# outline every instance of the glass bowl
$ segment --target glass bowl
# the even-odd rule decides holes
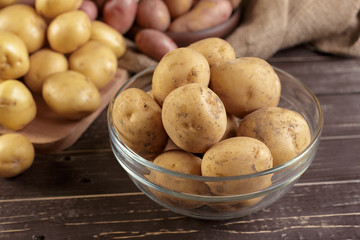
[[[127,83],[122,86],[109,104],[107,116],[109,133],[112,150],[117,160],[138,188],[157,203],[174,212],[187,216],[201,219],[216,220],[236,218],[250,214],[266,207],[275,202],[289,191],[293,185],[308,168],[312,162],[317,151],[323,126],[323,116],[321,107],[315,95],[300,81],[280,69],[274,68],[281,81],[282,91],[279,106],[296,111],[302,115],[308,122],[312,136],[312,140],[310,144],[304,151],[294,158],[283,164],[261,172],[245,175],[226,177],[209,177],[189,175],[176,172],[160,167],[136,154],[122,142],[113,124],[112,111],[114,102],[119,93],[128,88],[140,88],[146,91],[151,89],[152,74],[155,67],[151,67],[131,77]],[[270,180],[272,184],[264,184],[255,191],[232,195],[221,196],[212,194],[208,187],[224,183],[241,185],[248,184],[255,184],[266,179]],[[165,180],[163,183],[153,181],[153,173]]]

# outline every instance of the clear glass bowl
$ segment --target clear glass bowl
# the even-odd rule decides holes
[[[112,111],[114,102],[118,94],[128,88],[136,87],[146,91],[151,89],[151,80],[154,66],[135,75],[119,90],[110,103],[108,109],[108,127],[112,150],[116,158],[138,188],[154,201],[174,212],[194,218],[215,220],[236,218],[250,214],[266,207],[275,202],[290,190],[293,185],[308,168],[312,162],[317,151],[324,122],[321,107],[315,95],[300,81],[282,70],[275,68],[283,86],[279,106],[297,111],[306,119],[310,127],[312,136],[311,144],[300,154],[286,163],[262,172],[245,175],[226,177],[211,177],[197,176],[179,173],[158,166],[138,155],[125,145],[119,137],[113,124]],[[245,192],[241,194],[222,196],[211,194],[206,187],[224,183],[231,184],[255,184],[267,178],[272,184],[265,184],[253,192]],[[150,174],[156,174],[166,180],[162,183],[153,182]]]

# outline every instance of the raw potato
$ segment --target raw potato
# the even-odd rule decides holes
[[[100,41],[101,42],[112,49],[115,54],[117,58],[123,56],[126,50],[126,43],[124,37],[117,31],[112,27],[100,21],[93,21],[92,23],[90,40]]]
[[[7,128],[15,131],[19,130],[23,128],[27,125],[35,118],[37,110],[35,102],[31,93],[25,85],[21,82],[17,80],[7,80],[0,83],[0,124]]]
[[[210,79],[210,68],[208,63],[205,57],[201,54],[196,51],[189,48],[177,48],[167,53],[161,60],[155,69],[153,74],[152,85],[152,89],[155,100],[159,103],[160,107],[162,105],[166,97],[170,92],[179,87],[191,83],[199,83],[203,86],[208,86]]]
[[[230,114],[227,114],[227,120],[226,129],[224,134],[220,141],[223,140],[233,137],[235,137],[237,135],[238,123],[238,119],[234,116]]]
[[[203,153],[210,147],[219,141],[225,133],[227,118],[224,106],[220,99],[212,90],[197,83],[192,83],[178,88],[172,91],[167,97],[164,102],[162,110],[162,118],[164,127],[168,135],[177,146],[186,151],[194,153]]]
[[[122,34],[123,34],[127,33],[135,21],[137,9],[137,0],[108,0],[105,4],[103,10],[103,12],[104,22],[108,24],[114,28]]]
[[[46,31],[47,25],[44,19],[37,13],[33,7],[27,5],[21,4],[14,4],[16,5],[11,5],[0,10],[0,30],[5,30],[10,31],[19,36],[24,42],[27,48],[29,53],[31,53],[39,49],[44,45],[45,41]]]
[[[233,9],[232,5],[229,1],[217,0],[202,0],[194,6],[194,8],[188,12],[172,21],[170,25],[168,30],[171,32],[175,32],[180,33],[198,31],[213,27],[218,25],[224,22],[229,19],[232,13]]]
[[[94,84],[86,77],[81,73],[69,70],[64,72],[54,73],[46,78],[43,85],[42,94],[44,100],[51,110],[64,118],[71,120],[78,120],[87,116],[97,110],[101,102],[100,93]]]
[[[79,47],[84,44],[90,39],[91,33],[91,22],[88,16],[85,12],[78,10],[64,13],[59,15],[50,23],[47,31],[47,35],[49,43],[52,49],[61,53],[70,53],[75,50]]]
[[[190,10],[193,4],[193,0],[165,0],[165,2],[169,10],[170,14],[172,18],[175,18],[179,16],[184,14]]]
[[[68,61],[66,57],[62,54],[54,51],[50,49],[46,48],[39,50],[34,53],[30,56],[30,68],[24,78],[26,84],[31,91],[35,93],[41,93],[43,84],[45,78],[54,73],[61,72],[68,70]]]
[[[21,77],[26,74],[29,69],[30,65],[27,47],[24,43],[21,38],[11,32],[5,31],[0,30],[0,79],[6,80],[9,79],[16,79]]]
[[[138,3],[136,18],[135,20],[137,25],[141,27],[146,28],[156,29],[160,31],[164,31],[169,27],[170,23],[171,20],[169,11],[165,3],[161,0],[143,0]]]
[[[234,176],[251,174],[267,170],[273,167],[273,159],[269,148],[263,143],[256,139],[248,137],[234,137],[221,141],[213,146],[204,154],[201,166],[202,176],[219,177]],[[262,176],[230,181],[207,182],[207,184],[210,188],[211,192],[216,195],[232,195],[252,193],[253,192],[263,190],[271,185],[271,178],[272,174],[267,174]],[[221,211],[225,211],[237,209],[254,204],[262,199],[262,197],[244,200],[237,202],[221,203],[208,205],[213,208]]]
[[[88,0],[84,0],[78,9],[84,11],[89,16],[90,20],[94,21],[97,18],[98,14],[98,10],[97,6],[94,1]]]
[[[35,7],[37,12],[41,15],[47,18],[52,19],[61,14],[67,12],[73,11],[78,9],[82,3],[82,0],[62,0],[58,1],[50,0],[36,0],[35,3]]]
[[[171,150],[162,153],[156,157],[153,163],[164,168],[180,173],[201,176],[201,159],[190,153],[180,150]],[[147,177],[149,181],[172,191],[176,191],[176,192],[200,195],[209,195],[209,188],[202,182],[173,176],[150,169],[150,173]],[[184,199],[151,189],[152,193],[158,198],[170,205],[174,207],[191,209],[202,206],[205,203],[192,200]]]
[[[27,138],[22,135],[18,133],[9,133],[0,136],[0,177],[11,178],[9,177],[14,177],[22,173],[30,167],[34,161],[34,157],[35,153],[34,148],[31,142]]]
[[[220,63],[221,62],[236,59],[236,55],[234,49],[226,40],[216,37],[210,37],[212,38],[207,38],[193,43],[188,46],[190,48],[197,51],[203,55],[204,55],[208,62],[210,66],[211,67]]]
[[[160,61],[163,57],[165,55],[169,52],[177,48],[178,48],[177,44],[169,37],[163,32],[153,29],[143,29],[136,33],[135,40],[136,46],[138,47],[140,51],[146,54],[156,60]]]
[[[234,9],[239,7],[242,1],[243,0],[230,0],[231,3]]]
[[[77,71],[83,74],[91,80],[99,90],[105,87],[114,77],[116,73],[117,67],[117,59],[115,53],[111,49],[101,42],[97,41],[89,41],[82,46],[77,50],[72,53],[69,58],[69,64],[71,70]]]
[[[154,99],[150,97],[147,93],[140,89],[134,88],[130,88],[123,91],[116,97],[112,110],[112,115],[113,123],[118,134],[122,141],[131,149],[145,159],[152,160],[163,151],[167,143],[168,137],[163,126],[161,116],[161,109]]]
[[[264,60],[254,57],[242,57],[234,60],[226,61],[212,67],[211,72],[210,88],[221,98],[226,108],[227,112],[241,118],[250,113],[262,107],[273,106],[277,106],[281,93],[281,83],[276,73],[271,66],[271,65]]]
[[[262,108],[248,115],[240,122],[237,133],[238,136],[246,136],[258,139],[265,143],[269,148],[274,159],[274,166],[277,166],[286,162],[298,155],[311,143],[311,133],[308,125],[305,119],[298,113],[288,109],[277,107],[265,107],[267,108]]]

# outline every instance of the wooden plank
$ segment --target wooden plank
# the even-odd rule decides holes
[[[130,180],[127,174],[121,167],[116,160],[111,151],[89,151],[71,155],[66,153],[48,156],[38,156],[33,166],[23,174],[13,179],[0,179],[0,200],[29,198],[34,197],[58,197],[76,195],[103,194],[126,193],[139,191]],[[303,182],[308,182],[337,181],[359,179],[360,165],[358,162],[360,154],[360,138],[355,139],[331,140],[325,140],[321,141],[318,152],[311,166],[304,174],[301,178]]]
[[[0,230],[0,239],[31,239],[32,235],[43,236],[47,239],[182,239],[274,239],[359,239],[360,227],[360,193],[359,182],[340,181],[334,182],[298,183],[286,196],[271,206],[250,216],[227,221],[205,221],[188,218],[168,211],[160,206],[155,204],[144,195],[135,192],[116,196],[91,196],[62,198],[32,199],[26,199],[15,201],[1,201]]]
[[[360,59],[354,59],[351,58],[347,59],[338,59],[331,61],[316,62],[312,61],[300,62],[272,62],[271,64],[274,66],[284,70],[299,79],[317,95],[359,93],[360,91]]]

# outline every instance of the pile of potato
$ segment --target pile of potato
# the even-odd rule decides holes
[[[296,156],[308,146],[311,140],[310,129],[305,119],[297,112],[277,106],[281,95],[281,83],[275,71],[266,61],[255,57],[245,57],[237,58],[231,45],[221,38],[207,38],[185,47],[172,50],[162,58],[152,74],[152,90],[148,93],[140,89],[130,88],[120,93],[115,100],[112,111],[115,128],[122,141],[136,153],[160,166],[182,173],[216,177],[221,176],[235,176],[260,172],[282,164]],[[229,195],[249,193],[263,189],[271,185],[271,174],[253,179],[248,179],[229,182],[193,182],[152,171],[148,177],[151,181],[165,187],[186,193],[199,194]],[[193,207],[199,204],[191,201],[181,201],[177,198],[160,195],[173,205]],[[260,198],[234,203],[242,207],[256,203]],[[226,206],[211,206],[218,209],[229,210]]]
[[[96,0],[98,8],[102,15],[104,22],[112,26],[123,34],[130,32],[138,47],[142,52],[159,61],[162,56],[171,50],[175,49],[178,45],[164,32],[175,33],[184,33],[204,30],[218,25],[229,19],[233,12],[240,4],[241,0],[104,0]]]
[[[66,0],[60,1],[46,0],[26,1],[10,0],[1,3],[0,16],[0,125],[15,132],[24,128],[36,117],[37,107],[33,95],[40,95],[50,109],[60,117],[70,120],[79,120],[91,114],[100,106],[101,100],[100,90],[106,86],[114,77],[118,66],[118,58],[124,54],[126,47],[124,37],[116,30],[103,22],[93,20],[84,8],[83,0]],[[25,169],[17,167],[25,162],[32,162],[34,157],[33,149],[26,154],[18,156],[7,147],[12,138],[0,136],[0,176],[7,177],[15,176]],[[17,158],[19,161],[11,161],[10,158]]]

